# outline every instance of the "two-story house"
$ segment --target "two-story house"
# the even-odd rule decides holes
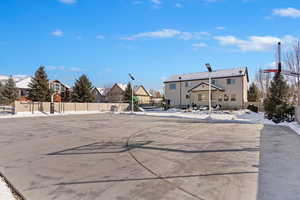
[[[247,92],[249,80],[247,67],[243,68],[237,68],[233,69],[219,70],[211,72],[203,72],[187,74],[178,75],[174,75],[170,77],[164,82],[165,88],[165,99],[171,106],[176,107],[185,107],[189,105],[208,106],[209,83],[209,75],[211,78],[211,88],[212,106],[221,105],[222,108],[226,108],[235,109],[242,108],[247,100]]]

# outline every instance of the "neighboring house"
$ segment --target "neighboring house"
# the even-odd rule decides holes
[[[25,101],[28,100],[29,88],[30,90],[29,85],[32,79],[32,77],[27,77],[23,79],[16,82],[16,87],[18,90],[19,97],[21,101]]]
[[[13,80],[15,81],[16,87],[18,90],[18,95],[20,100],[28,100],[27,98],[29,91],[29,84],[31,81],[31,77],[22,76],[18,76],[12,76]],[[4,75],[0,75],[0,81],[2,84],[6,84],[9,78],[9,76]]]
[[[150,104],[151,99],[152,95],[150,93],[143,85],[138,85],[140,86],[135,86],[134,89],[134,94],[138,99],[138,104]]]
[[[149,90],[149,91],[151,95],[150,105],[151,104],[161,104],[163,101],[163,97],[160,92],[152,89]]]
[[[30,89],[29,86],[31,82],[32,78],[33,77],[17,76],[12,76],[13,80],[14,79],[18,92],[19,100],[23,101],[27,101],[28,100],[29,90]],[[71,88],[67,85],[57,80],[52,80],[54,81],[49,81],[49,88],[53,90],[56,94],[56,101],[66,101],[69,99],[71,91]],[[9,78],[9,76],[1,75],[0,76],[0,82],[5,84]]]
[[[123,102],[123,99],[125,91],[127,86],[123,84],[117,83],[113,85],[111,89],[107,92],[106,98],[108,102],[114,103],[119,102]]]
[[[208,106],[208,93],[209,85],[208,83],[209,73],[212,79],[211,85],[212,95],[212,106],[220,105],[224,108],[228,108],[235,109],[242,108],[247,100],[247,92],[249,79],[248,74],[247,68],[237,68],[235,69],[219,70],[211,72],[206,72],[194,73],[189,74],[175,75],[170,77],[164,82],[165,86],[165,98],[168,103],[172,106],[177,107],[186,107],[187,105]]]
[[[93,93],[94,94],[96,98],[96,102],[99,103],[103,102],[107,102],[107,93],[109,92],[110,88],[94,88]]]
[[[70,99],[71,91],[71,87],[63,83],[58,80],[51,80],[53,81],[49,81],[49,86],[52,91],[56,94],[55,99],[55,100],[60,102],[61,101],[67,101]]]

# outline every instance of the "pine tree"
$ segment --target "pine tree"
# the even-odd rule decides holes
[[[94,88],[86,75],[82,75],[78,80],[77,79],[73,88],[72,99],[73,102],[95,102],[95,97],[92,91],[93,91]]]
[[[3,92],[4,86],[0,81],[0,104],[4,104],[4,99]]]
[[[249,88],[248,93],[248,101],[253,102],[258,102],[260,97],[260,93],[259,89],[256,85],[255,83],[252,83]]]
[[[8,104],[14,102],[18,97],[18,91],[16,87],[15,83],[12,77],[10,77],[5,85],[2,90],[2,92],[1,92],[3,97],[2,97],[5,104]]]
[[[292,117],[294,110],[293,112],[293,107],[288,104],[289,94],[289,87],[287,83],[284,79],[283,76],[277,73],[273,78],[271,85],[269,89],[269,93],[267,97],[264,101],[264,106],[267,118],[272,120],[276,123],[278,123],[287,120]]]
[[[35,72],[35,76],[32,79],[30,84],[29,85],[29,99],[33,101],[38,101],[43,102],[50,101],[51,96],[51,92],[49,86],[49,81],[47,75],[46,71],[45,73],[45,68],[42,66],[38,68],[39,69]]]
[[[131,83],[128,83],[124,93],[123,100],[125,102],[130,103],[132,100],[132,88]]]
[[[123,100],[125,102],[130,104],[129,109],[130,110],[131,110],[132,94],[132,87],[130,83],[128,83],[126,89],[124,93]],[[134,111],[138,111],[138,97],[134,96],[133,97]]]

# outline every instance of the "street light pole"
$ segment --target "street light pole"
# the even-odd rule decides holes
[[[209,74],[209,113],[211,114],[212,109],[211,108],[211,75],[212,69],[210,64],[208,63],[206,64],[205,64],[208,70]]]
[[[182,94],[181,81],[181,77],[179,77],[180,87],[180,108],[182,107],[181,103],[182,105],[181,98]]]
[[[131,98],[131,113],[135,112],[134,111],[134,104],[133,106],[134,102],[133,104],[134,100],[133,102],[134,90],[133,92],[134,89],[133,84],[130,83],[132,91]],[[129,76],[132,81],[132,83],[135,79],[130,73],[128,74]]]

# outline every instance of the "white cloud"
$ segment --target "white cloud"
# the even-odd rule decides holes
[[[74,4],[78,1],[76,0],[57,0],[60,2],[66,4]]]
[[[221,1],[223,0],[201,0],[204,2],[208,3],[212,3]]]
[[[206,36],[210,34],[206,32],[183,32],[178,30],[170,29],[163,29],[161,30],[150,32],[146,32],[140,33],[133,35],[121,38],[121,39],[126,40],[136,40],[142,38],[151,38],[155,39],[162,38],[176,38],[184,40],[200,39],[204,36]]]
[[[245,51],[267,51],[273,49],[277,42],[281,41],[285,44],[289,45],[298,39],[296,37],[289,35],[285,35],[285,36],[281,38],[270,36],[250,36],[247,40],[239,39],[234,36],[218,36],[213,38],[219,41],[221,45],[225,46],[230,45],[238,47],[240,50]]]
[[[161,0],[149,0],[153,3],[159,5],[162,3]]]
[[[58,30],[53,31],[52,34],[54,36],[58,37],[62,37],[64,33],[63,32],[63,31],[58,29]]]
[[[288,7],[290,8],[284,8],[274,9],[273,11],[273,15],[277,15],[282,17],[286,17],[299,18],[300,16],[300,10],[294,8]]]
[[[202,42],[198,43],[196,43],[191,46],[193,46],[193,50],[198,50],[202,48],[207,47],[207,44]]]
[[[65,67],[63,66],[56,66],[50,65],[45,68],[50,71],[59,70],[65,70]]]
[[[50,65],[45,67],[47,68],[46,69],[49,71],[64,71],[71,72],[75,72],[84,71],[80,68],[76,67],[68,67],[68,68],[64,66],[60,65],[62,66],[58,66]]]
[[[96,39],[102,40],[106,38],[102,35],[100,34],[96,36]]]
[[[240,50],[245,51],[265,51],[271,49],[276,43],[276,42],[280,41],[280,38],[269,36],[252,36],[247,40],[245,40],[239,39],[234,36],[218,36],[213,38],[219,41],[221,45],[225,46],[230,45],[237,46]]]
[[[78,72],[82,71],[82,69],[77,67],[72,67],[68,68],[68,71],[74,72]]]
[[[276,66],[276,62],[274,61],[269,63],[266,65],[270,67],[275,67]]]
[[[177,8],[182,8],[183,7],[181,3],[176,3],[175,6]]]
[[[217,26],[216,29],[219,30],[224,30],[227,29],[223,26]]]
[[[133,6],[134,5],[137,5],[142,3],[142,1],[136,0],[134,1],[132,1]]]

